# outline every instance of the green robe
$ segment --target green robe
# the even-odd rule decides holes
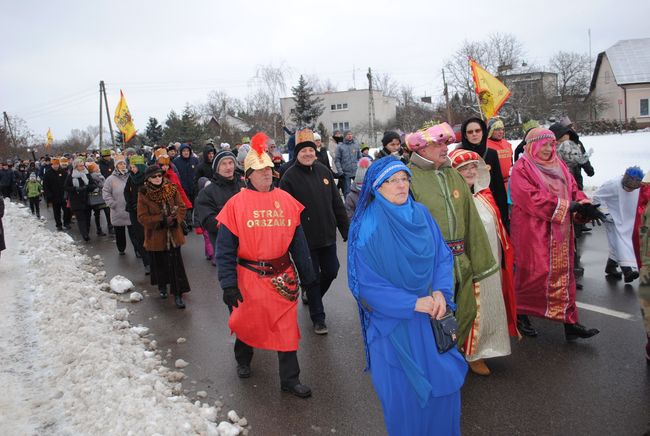
[[[448,163],[436,170],[434,164],[413,152],[409,166],[412,172],[411,191],[415,200],[425,205],[438,225],[444,238],[448,242],[458,240],[464,240],[464,253],[454,256],[454,275],[455,287],[454,300],[457,305],[456,316],[459,326],[459,347],[463,346],[468,336],[477,312],[477,306],[473,284],[499,271],[500,267],[493,257],[486,232],[475,205],[471,191],[462,176]]]

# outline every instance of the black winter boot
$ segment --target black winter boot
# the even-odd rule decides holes
[[[584,326],[578,323],[572,324],[565,323],[564,326],[565,332],[565,336],[567,341],[574,341],[579,338],[585,339],[597,335],[599,332],[599,330],[594,328],[588,329]]]
[[[609,275],[618,279],[622,278],[622,274],[618,270],[618,263],[610,258],[608,258],[605,270],[606,275]]]

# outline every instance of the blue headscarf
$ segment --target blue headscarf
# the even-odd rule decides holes
[[[371,367],[368,345],[368,330],[370,323],[370,315],[360,302],[357,259],[359,258],[378,275],[386,279],[395,286],[417,295],[430,287],[432,279],[435,260],[434,240],[429,228],[427,210],[416,203],[410,195],[404,205],[395,205],[386,200],[377,190],[390,176],[404,170],[410,177],[411,171],[400,160],[392,156],[387,156],[376,161],[368,168],[350,228],[348,250],[348,278],[351,291],[358,303],[359,312],[366,354],[367,370]],[[425,404],[432,387],[412,359],[407,333],[404,327],[398,325],[390,336],[406,375],[417,393],[421,404]]]

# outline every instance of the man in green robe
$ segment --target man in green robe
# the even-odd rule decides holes
[[[438,225],[454,256],[454,273],[455,287],[454,300],[457,306],[455,314],[459,325],[459,347],[462,348],[469,334],[477,312],[477,306],[474,290],[474,285],[485,278],[500,271],[500,267],[493,257],[486,232],[475,206],[472,194],[462,176],[451,166],[451,162],[447,155],[447,145],[453,143],[454,131],[446,122],[406,135],[406,143],[412,152],[409,166],[412,172],[411,191],[415,200],[425,205]]]

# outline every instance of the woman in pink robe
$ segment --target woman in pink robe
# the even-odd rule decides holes
[[[588,338],[599,333],[598,329],[588,329],[579,324],[575,298],[576,288],[573,265],[575,247],[571,214],[581,204],[591,203],[585,194],[580,191],[565,164],[557,157],[555,136],[550,130],[535,128],[527,134],[524,152],[513,168],[510,183],[513,206],[511,220],[511,234],[515,255],[515,286],[519,329],[525,336],[536,336],[537,333],[530,323],[528,315],[542,317],[564,323],[566,339]]]

